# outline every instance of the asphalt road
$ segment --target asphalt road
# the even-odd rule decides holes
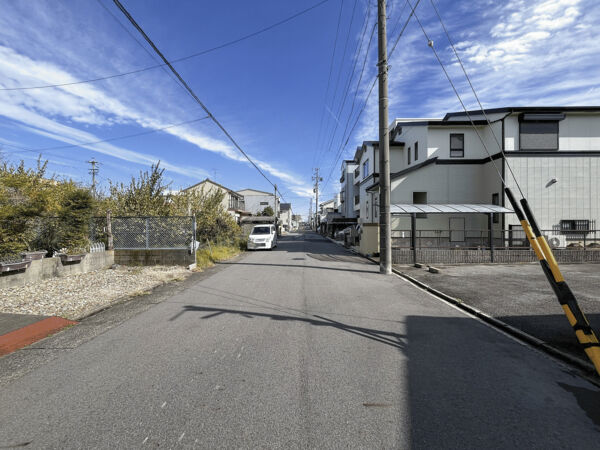
[[[85,321],[38,346],[41,351],[53,351],[52,355],[0,386],[0,448],[26,444],[30,448],[370,448],[595,448],[600,438],[600,390],[549,357],[519,343],[421,291],[396,276],[383,277],[375,266],[314,234],[285,237],[275,251],[250,253],[178,288],[160,304],[147,303],[142,311],[102,327],[102,318]],[[17,370],[35,350],[22,350],[15,356],[0,359],[0,375],[10,363]],[[95,330],[92,337],[81,339],[88,325]]]

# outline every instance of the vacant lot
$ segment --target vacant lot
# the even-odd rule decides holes
[[[71,319],[77,319],[97,309],[111,304],[127,296],[138,295],[158,285],[177,279],[182,279],[188,275],[189,271],[182,267],[130,267],[120,266],[115,269],[107,269],[69,276],[49,279],[41,282],[22,287],[0,289],[0,313],[31,314],[49,316],[59,316]]]
[[[442,273],[432,274],[423,269],[418,269],[411,266],[398,266],[398,269],[415,278],[484,312],[532,335],[562,350],[568,351],[586,359],[564,314],[539,265],[534,264],[500,265],[483,265],[439,266]],[[561,270],[567,282],[575,294],[582,309],[596,332],[600,333],[600,264],[562,264]]]

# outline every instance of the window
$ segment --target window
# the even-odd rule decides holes
[[[495,205],[499,205],[499,194],[497,193],[493,193],[492,196],[492,204]],[[499,214],[495,213],[491,215],[493,216],[492,217],[493,223],[499,223]]]
[[[464,157],[464,134],[450,133],[450,157]]]
[[[415,163],[417,161],[419,156],[418,155],[418,140],[414,145],[414,159]]]
[[[411,149],[409,146],[407,154],[407,165],[410,165],[411,161]]]
[[[558,150],[558,121],[520,121],[520,150]]]
[[[562,233],[575,233],[585,231],[583,232],[588,232],[590,229],[590,220],[560,220],[560,229]]]
[[[261,207],[262,206],[266,206],[269,205],[269,202],[260,202]]]
[[[413,192],[413,204],[427,204],[427,192]],[[417,213],[415,218],[427,218],[427,214],[421,213]]]
[[[369,174],[369,160],[366,160],[363,164],[363,178],[366,178]]]

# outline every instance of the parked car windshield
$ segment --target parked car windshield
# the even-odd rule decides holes
[[[256,227],[252,230],[251,234],[254,235],[266,234],[270,234],[270,227],[266,226],[262,226],[260,227]]]

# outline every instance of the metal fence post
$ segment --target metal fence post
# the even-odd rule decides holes
[[[411,244],[412,250],[413,264],[417,264],[416,236],[416,215],[415,213],[411,213]]]
[[[192,234],[193,238],[192,243],[192,250],[194,254],[194,263],[197,263],[196,239],[196,218],[195,214],[193,214],[192,219]]]
[[[114,248],[114,244],[112,230],[111,215],[111,211],[107,209],[106,221],[107,219],[106,233],[107,231],[107,249],[109,250],[113,250]]]
[[[489,213],[491,214],[487,214],[488,216],[488,235],[490,251],[490,260],[493,264],[494,260],[494,253],[493,232],[493,214]]]
[[[146,244],[146,249],[149,249],[149,218],[146,218],[145,221],[145,226]]]

